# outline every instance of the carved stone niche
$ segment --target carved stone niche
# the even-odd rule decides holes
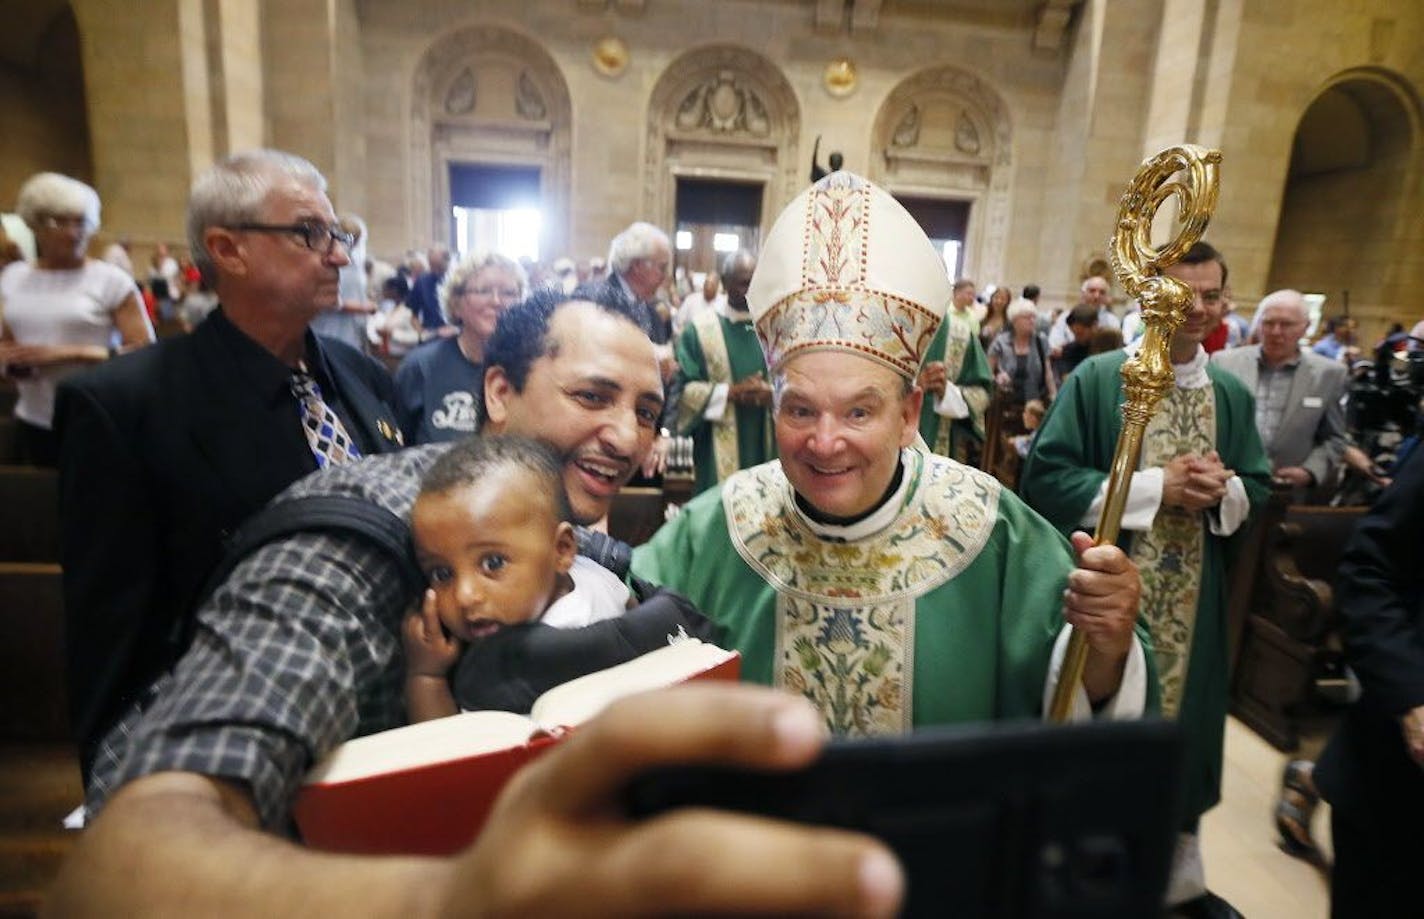
[[[511,29],[492,25],[458,28],[431,43],[415,68],[411,99],[409,196],[412,238],[417,244],[446,239],[450,206],[447,170],[452,162],[483,162],[538,166],[548,244],[561,250],[567,238],[571,136],[571,102],[565,78],[548,52],[535,40]]]
[[[767,222],[799,186],[799,103],[789,81],[775,64],[755,51],[734,45],[717,45],[691,50],[670,63],[654,87],[649,103],[644,168],[644,213],[671,226],[677,175],[697,175],[763,183],[763,222]]]
[[[533,74],[523,61],[505,55],[487,54],[476,60],[461,60],[448,69],[455,73],[445,75],[443,90],[437,88],[431,107],[434,124],[455,123],[517,126],[529,132],[549,133],[552,129],[546,91],[541,85],[543,81]]]
[[[1007,237],[1012,155],[1012,133],[1008,110],[998,92],[974,74],[951,65],[918,72],[899,83],[881,106],[873,126],[870,178],[893,192],[971,201],[971,210],[966,242],[966,270],[988,277],[998,276]]]

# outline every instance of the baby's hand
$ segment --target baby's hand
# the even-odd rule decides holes
[[[411,609],[404,620],[402,630],[406,656],[406,670],[408,676],[427,676],[444,677],[459,656],[462,646],[460,641],[446,632],[439,619],[436,606],[436,598],[434,589],[426,589],[420,609]]]

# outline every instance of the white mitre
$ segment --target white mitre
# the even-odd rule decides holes
[[[857,175],[840,170],[825,177],[797,196],[780,214],[762,246],[746,298],[770,369],[774,374],[791,357],[804,351],[837,350],[852,352],[879,361],[912,380],[950,302],[953,287],[942,259],[912,216],[886,192]]]

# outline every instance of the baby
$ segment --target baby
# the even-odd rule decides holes
[[[630,590],[613,573],[579,554],[559,462],[547,448],[534,441],[512,436],[474,437],[460,442],[440,457],[425,475],[410,517],[417,559],[429,585],[419,610],[413,610],[402,623],[406,660],[405,692],[409,718],[413,723],[454,714],[459,710],[451,686],[473,655],[463,653],[467,645],[479,644],[510,627],[535,621],[566,630],[621,616],[630,605]]]

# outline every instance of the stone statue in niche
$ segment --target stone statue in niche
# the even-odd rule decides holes
[[[476,81],[472,70],[467,66],[456,78],[447,91],[444,104],[446,113],[452,115],[463,115],[472,112],[476,105]]]
[[[526,71],[522,71],[516,86],[515,101],[516,110],[521,117],[527,120],[536,121],[543,120],[547,114],[547,108],[542,95],[537,86]]]
[[[913,147],[918,143],[920,128],[920,113],[917,105],[912,104],[896,126],[892,135],[891,145],[897,147]]]
[[[960,152],[970,155],[977,155],[980,151],[980,140],[978,130],[966,111],[961,111],[956,123],[954,139],[956,149]]]
[[[674,117],[674,124],[678,129],[688,131],[701,129],[719,133],[748,133],[763,137],[771,132],[770,118],[764,103],[756,92],[744,84],[731,71],[722,71],[712,78],[698,85],[683,98]]]

